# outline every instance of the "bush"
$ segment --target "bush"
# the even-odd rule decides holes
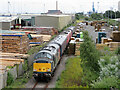
[[[115,54],[120,55],[120,47],[118,47],[118,48],[115,52]]]
[[[92,82],[93,81],[97,79],[99,75],[97,75],[99,74],[95,72],[90,70],[90,68],[82,65],[83,71],[83,75],[81,83],[82,86],[87,86],[88,85],[89,87]]]
[[[7,78],[7,86],[10,85],[14,82],[14,79],[11,73],[9,72],[8,71]]]
[[[109,56],[106,60],[106,58],[98,60],[100,61],[98,62],[101,69],[100,74],[100,78],[109,77],[107,76],[112,76],[119,77],[120,76],[119,73],[119,67],[120,63],[117,57],[118,56],[114,56],[110,57],[109,59]]]
[[[113,76],[111,77],[103,78],[102,80],[98,80],[98,81],[93,83],[91,86],[94,88],[118,88],[119,84],[118,86],[118,78],[117,78]]]
[[[91,70],[96,70],[94,71],[99,72],[99,68],[98,61],[100,58],[99,52],[96,50],[95,45],[89,36],[88,32],[86,31],[83,32],[84,37],[83,35],[84,41],[80,46],[80,56],[82,60],[83,63],[88,66]]]

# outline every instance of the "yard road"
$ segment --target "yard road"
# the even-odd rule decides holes
[[[92,37],[92,39],[96,44],[96,37],[98,37],[98,32],[95,32],[94,26],[87,25],[85,28],[85,30],[87,30],[89,34],[90,37]],[[102,29],[105,29],[105,32],[107,32],[107,38],[110,38],[110,35],[112,31],[113,30],[108,27],[104,26],[102,26]]]
[[[65,62],[66,62],[68,58],[74,57],[75,56],[70,56],[64,55],[61,60],[60,63],[60,65],[59,63],[55,71],[54,75],[50,81],[49,83],[44,82],[46,81],[41,81],[37,83],[33,77],[32,76],[32,80],[31,78],[25,86],[27,87],[25,88],[33,88],[35,86],[35,88],[45,88],[47,85],[47,88],[55,88],[56,82],[58,78],[62,72],[64,69],[65,71]],[[35,84],[36,84],[37,85],[35,85]]]

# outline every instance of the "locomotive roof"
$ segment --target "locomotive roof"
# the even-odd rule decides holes
[[[52,46],[56,48],[57,49],[59,49],[59,45],[55,43],[51,43],[46,46]]]
[[[60,35],[52,42],[60,43],[58,44],[62,45],[65,40],[67,36],[65,35]]]
[[[53,54],[57,52],[57,49],[55,47],[51,46],[47,46],[45,47],[40,51],[37,53],[46,52],[50,54]]]

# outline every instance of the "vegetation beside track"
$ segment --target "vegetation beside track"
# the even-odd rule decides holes
[[[66,63],[66,70],[62,72],[62,73],[57,82],[56,87],[57,88],[73,88],[71,87],[76,88],[82,87],[80,86],[81,84],[81,82],[80,82],[82,78],[83,74],[83,71],[80,65],[81,63],[81,59],[78,57],[74,57],[76,58],[69,58]]]
[[[85,30],[84,35],[84,41],[82,45],[81,43],[80,50],[80,57],[71,58],[67,60],[66,69],[67,70],[63,71],[56,84],[56,88],[85,88],[83,87],[90,88],[120,88],[120,54],[120,46],[115,52],[113,51],[112,53],[108,47],[105,47],[103,51],[100,51],[100,52],[96,50],[95,45],[92,41],[87,32]]]
[[[29,81],[30,78],[32,78],[32,65],[24,74],[15,80],[13,80],[12,76],[9,75],[8,79],[9,78],[7,82],[8,85],[2,90],[6,90],[6,88],[25,88],[25,84]]]

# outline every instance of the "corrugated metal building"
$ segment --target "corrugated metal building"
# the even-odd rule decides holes
[[[118,3],[118,10],[120,13],[120,0]]]
[[[70,15],[39,15],[41,16],[37,16],[33,19],[32,20],[32,21],[35,25],[36,26],[51,27],[53,27],[58,30],[61,30],[63,27],[72,22],[72,16]]]
[[[15,20],[18,18],[14,16],[15,17],[0,17],[0,29],[3,30],[9,30],[11,26],[15,24]]]

